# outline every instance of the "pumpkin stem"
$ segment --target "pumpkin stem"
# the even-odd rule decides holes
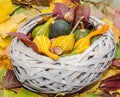
[[[80,31],[83,32],[85,31],[84,23],[81,21],[80,23],[81,27]]]
[[[71,31],[70,34],[72,34],[75,30],[81,21],[84,17],[85,16],[81,16]]]

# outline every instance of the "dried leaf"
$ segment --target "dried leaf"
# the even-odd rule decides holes
[[[39,97],[38,94],[35,93],[23,88],[20,88],[17,93],[9,90],[4,89],[3,92],[3,94],[4,92],[3,97]]]
[[[101,82],[100,89],[106,91],[115,91],[119,89],[120,89],[120,74],[115,74],[117,75],[114,75],[106,79]]]
[[[116,28],[113,24],[113,21],[110,20],[106,18],[102,18],[102,21],[109,25],[112,30],[113,33],[115,38],[116,43],[119,43],[120,39],[119,36],[120,38],[120,30]]]
[[[32,0],[32,3],[37,5],[48,6],[50,4],[51,0]],[[30,0],[25,0],[28,1]]]
[[[5,76],[6,70],[6,69],[0,69],[0,82],[2,81],[4,74]]]
[[[0,24],[0,37],[4,38],[8,36],[7,32],[8,33],[9,32],[14,32],[18,29],[19,25],[26,17],[23,13],[14,15],[8,20]]]
[[[120,30],[118,29],[114,26],[111,27],[111,28],[115,38],[116,43],[119,43],[120,41]]]
[[[21,33],[16,33],[18,32],[14,33],[8,33],[9,35],[17,37],[25,44],[30,47],[35,51],[38,52],[38,49],[36,44],[28,38],[25,34]]]
[[[106,92],[101,92],[97,94],[101,97],[111,97],[110,93],[105,91]]]
[[[92,4],[87,5],[90,7],[90,15],[100,19],[104,17],[104,15],[102,11],[101,11],[96,7]],[[97,14],[96,15],[96,13],[97,13]]]
[[[13,71],[12,70],[8,70],[6,73],[6,74],[3,78],[1,83],[0,84],[0,89],[5,88],[5,89],[9,89],[21,87],[21,83],[17,80]]]
[[[0,23],[4,22],[5,20],[9,18],[9,14],[13,11],[13,6],[11,0],[0,0]]]
[[[120,11],[117,11],[117,9],[113,19],[114,23],[114,26],[118,29],[120,30]]]
[[[110,4],[114,7],[118,9],[120,9],[120,0],[111,0],[111,3]]]
[[[105,0],[85,0],[83,1],[88,1],[94,3],[99,3]]]
[[[58,16],[58,18],[64,18],[64,15],[68,12],[72,12],[74,15],[74,8],[69,8],[66,4],[62,3],[56,3],[54,4],[55,6],[53,10],[53,16]]]
[[[10,45],[12,38],[11,36],[7,36],[6,38],[0,38],[0,46],[3,50],[4,49]]]
[[[80,0],[70,0],[73,2],[78,2],[76,3],[80,4]]]
[[[79,19],[79,18],[83,16],[84,18],[82,21],[84,22],[85,28],[88,24],[88,23],[90,15],[90,10],[89,6],[85,5],[77,5],[75,8],[74,13],[74,17],[75,17],[73,25],[76,24]]]
[[[52,13],[54,8],[54,4],[52,3],[50,3],[50,6],[46,8],[45,7],[41,8],[41,12],[42,14],[47,13]]]
[[[12,66],[11,61],[8,56],[4,53],[3,52],[0,56],[0,68],[3,68],[12,70]]]
[[[120,59],[118,60],[114,60],[112,61],[112,65],[117,67],[120,68]],[[120,54],[120,53],[119,52],[119,54]]]

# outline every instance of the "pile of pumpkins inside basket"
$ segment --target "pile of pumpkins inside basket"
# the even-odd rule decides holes
[[[34,28],[32,32],[32,36],[33,42],[37,45],[39,52],[39,53],[44,54],[53,59],[56,60],[60,57],[68,56],[76,54],[79,54],[86,50],[91,44],[91,41],[90,41],[93,36],[99,35],[105,33],[108,29],[109,28],[108,25],[103,25],[100,29],[94,30],[96,29],[85,29],[84,24],[82,21],[82,19],[85,17],[80,17],[78,21],[74,26],[72,29],[69,22],[73,20],[71,20],[66,17],[69,16],[69,12],[67,12],[65,18],[63,19],[57,19],[57,17],[51,17],[43,24],[39,25]],[[80,28],[77,27],[80,26]]]

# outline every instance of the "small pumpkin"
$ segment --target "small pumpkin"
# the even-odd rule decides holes
[[[59,20],[55,20],[55,23],[54,21],[50,27],[50,38],[55,38],[62,35],[68,35],[70,32],[70,24],[64,20],[62,19],[57,19]]]
[[[73,50],[75,39],[74,38],[74,34],[72,33],[68,35],[66,35],[60,36],[53,40],[52,44],[52,48],[55,47],[60,47],[61,48],[63,52],[69,52]]]
[[[85,31],[81,31],[80,29],[76,29],[74,32],[74,36],[76,41],[80,39],[81,38],[85,37],[86,36],[90,33],[90,30],[85,29]]]
[[[32,36],[33,40],[36,36],[40,35],[44,35],[48,37],[49,37],[49,28],[51,24],[51,23],[57,18],[53,17],[51,18],[45,23],[34,28],[32,32]]]
[[[33,41],[33,43],[34,41],[37,46],[39,51],[39,53],[44,54],[55,60],[57,60],[59,58],[58,55],[51,52],[49,50],[51,46],[51,42],[48,37],[47,37],[44,35],[38,35],[40,36],[36,36]]]

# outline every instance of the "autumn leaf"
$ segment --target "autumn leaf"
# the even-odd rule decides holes
[[[7,36],[6,38],[0,38],[0,48],[3,49],[4,49],[10,45],[12,38],[11,36]]]
[[[98,97],[98,96],[91,92],[87,93],[87,96],[85,97]]]
[[[12,70],[8,70],[5,75],[2,79],[2,80],[0,84],[0,89],[4,89],[2,88],[9,89],[21,87],[21,84],[17,79],[13,71]]]
[[[90,15],[100,19],[104,17],[104,15],[102,11],[101,11],[96,7],[92,4],[88,4],[89,8],[90,6],[90,12],[91,10]],[[97,13],[97,14],[96,15],[96,13]]]
[[[115,59],[120,59],[120,43],[116,45],[116,50]]]
[[[8,90],[4,89],[3,92],[3,97],[39,97],[38,94],[35,93],[28,90],[24,88],[20,88],[17,93],[10,90]]]
[[[111,27],[109,28],[111,28],[115,38],[116,43],[119,43],[120,39],[119,36],[120,38],[120,30],[116,28],[113,24],[113,21],[110,20],[106,18],[104,18],[100,19]]]
[[[5,76],[6,70],[6,69],[0,69],[0,82],[2,81],[4,74]]]
[[[26,37],[28,36],[22,33],[17,32],[15,33],[7,33],[12,36],[18,37],[18,39],[19,39],[25,44],[30,47],[35,51],[38,53],[38,48],[36,44],[31,40],[30,41],[29,37]]]
[[[104,91],[109,91],[107,92],[111,91],[115,91],[119,89],[120,89],[120,74],[119,73],[115,75],[109,77],[104,80],[103,79],[99,88]]]
[[[11,0],[0,0],[0,23],[1,23],[7,19],[9,18],[9,14],[12,13],[13,9],[14,9],[12,4]]]
[[[47,13],[52,13],[54,8],[54,4],[52,3],[50,3],[50,6],[46,8],[44,6],[41,11],[42,14]]]
[[[11,61],[7,55],[3,53],[0,55],[0,68],[3,68],[12,70],[12,66]]]
[[[113,60],[112,63],[113,66],[120,68],[120,59],[116,60]]]
[[[25,19],[26,19],[26,18],[25,14],[21,13],[22,14],[16,14],[12,16],[11,17],[11,18],[4,22],[0,24],[0,37],[3,38],[7,37],[9,35],[6,33],[11,32],[16,32],[16,31],[18,28],[20,23]]]
[[[116,10],[113,20],[114,22],[114,26],[118,29],[120,30],[120,11]]]

